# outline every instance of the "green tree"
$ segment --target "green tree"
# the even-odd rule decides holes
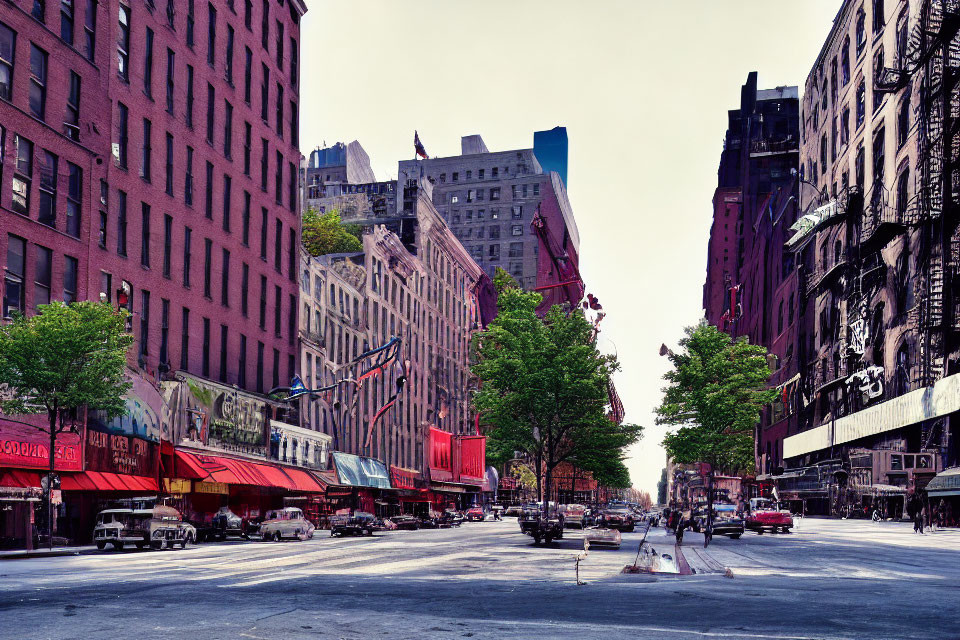
[[[33,414],[46,413],[49,425],[44,430],[50,437],[48,489],[47,493],[48,541],[52,547],[52,521],[50,510],[50,480],[54,472],[56,440],[58,435],[68,429],[65,418],[83,408],[102,411],[108,419],[122,414],[124,410],[124,394],[131,386],[125,379],[126,352],[134,338],[125,332],[126,311],[118,313],[106,304],[85,301],[68,304],[60,302],[39,306],[37,315],[30,317],[17,315],[10,324],[0,326],[0,385],[6,386],[9,392],[0,401],[0,410],[7,414]]]
[[[350,225],[342,222],[339,212],[334,210],[321,214],[315,209],[308,209],[303,213],[301,233],[302,242],[307,251],[313,256],[320,256],[333,253],[350,253],[362,251],[361,228],[357,225]]]
[[[622,451],[640,437],[641,426],[619,425],[607,418],[607,380],[619,365],[614,357],[600,354],[596,347],[592,326],[579,308],[567,313],[559,306],[553,307],[542,320],[535,311],[542,299],[540,295],[506,285],[498,293],[498,317],[485,330],[474,337],[476,360],[472,370],[482,383],[473,400],[483,422],[493,427],[489,434],[488,446],[499,458],[520,451],[533,459],[538,483],[538,495],[546,495],[545,508],[550,496],[553,471],[562,462],[576,460],[588,470],[615,471],[608,477],[629,487],[628,474],[622,464]],[[542,476],[544,492],[539,490]]]
[[[675,462],[683,464],[708,463],[708,544],[712,523],[713,475],[719,469],[730,473],[752,472],[754,468],[754,432],[763,406],[773,400],[777,391],[766,388],[770,372],[765,347],[751,344],[744,338],[735,340],[715,327],[703,322],[686,330],[686,336],[679,341],[680,351],[667,354],[674,367],[663,376],[667,383],[661,404],[657,409],[657,423],[679,427],[664,437],[663,445],[667,453]]]

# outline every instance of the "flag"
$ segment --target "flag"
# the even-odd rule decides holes
[[[422,143],[419,138],[417,130],[415,132],[415,136],[414,141],[415,151],[416,155],[425,159],[428,159],[429,157]]]

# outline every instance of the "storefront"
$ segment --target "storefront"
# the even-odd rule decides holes
[[[928,500],[928,508],[933,512],[939,523],[943,526],[955,527],[960,525],[960,467],[952,467],[937,474],[925,487]]]
[[[354,490],[354,502],[351,508],[375,514],[379,517],[397,515],[400,511],[398,492],[391,484],[390,475],[385,464],[378,459],[341,452],[333,452],[332,456],[338,483],[341,487],[349,487]]]

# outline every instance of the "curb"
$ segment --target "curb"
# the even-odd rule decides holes
[[[8,553],[0,553],[0,561],[4,561],[28,559],[55,557],[61,557],[85,555],[93,553],[97,549],[72,549],[70,550],[44,551],[40,550]]]
[[[693,571],[689,565],[683,553],[679,544],[675,544],[674,548],[679,570],[679,575],[693,575]]]

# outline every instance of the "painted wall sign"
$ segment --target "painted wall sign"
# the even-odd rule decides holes
[[[334,462],[340,484],[354,486],[362,486],[378,488],[391,488],[390,478],[384,463],[376,459],[358,456],[341,452],[333,452]]]
[[[49,434],[32,427],[0,418],[0,466],[16,468],[47,469],[49,465]],[[59,471],[83,471],[83,443],[79,434],[66,432],[58,435],[55,450],[55,469]],[[24,418],[36,418],[36,416],[24,416]]]
[[[92,426],[87,430],[86,445],[87,468],[91,470],[149,477],[156,477],[158,458],[158,445],[142,438],[102,431],[97,427]]]
[[[91,423],[103,431],[111,433],[132,436],[153,442],[159,442],[163,431],[161,416],[162,417],[164,400],[159,391],[149,382],[137,374],[128,371],[127,380],[133,385],[124,398],[124,414],[107,422],[98,412],[91,412]]]
[[[268,452],[269,426],[267,419],[268,405],[264,400],[250,394],[222,385],[183,374],[184,382],[164,383],[164,395],[171,411],[172,435],[175,442],[200,443],[220,450],[266,456]]]

